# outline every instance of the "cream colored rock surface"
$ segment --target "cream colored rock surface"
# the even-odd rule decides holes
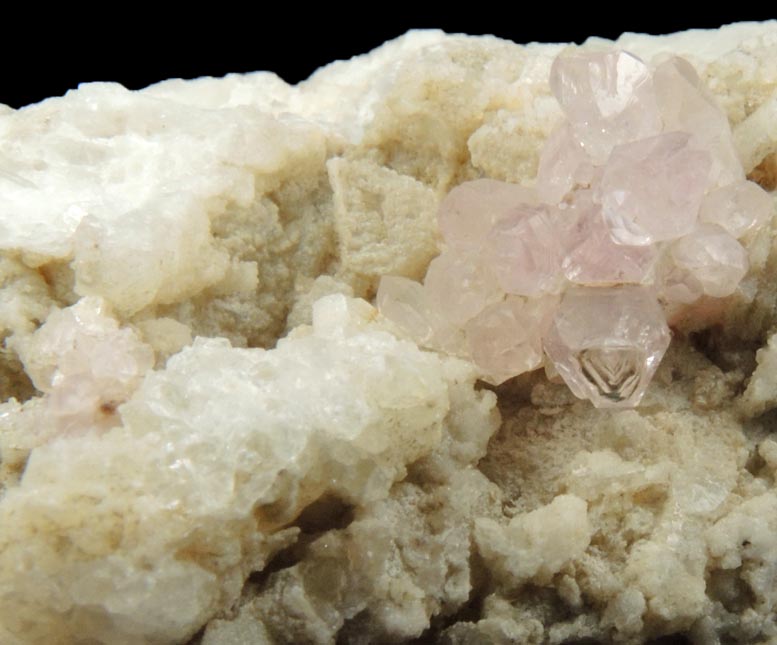
[[[499,40],[414,31],[363,57],[330,65],[294,88],[269,73],[161,83],[136,93],[112,84],[90,84],[59,98],[0,115],[0,389],[0,640],[4,643],[252,643],[406,642],[483,643],[641,642],[678,633],[697,643],[761,643],[777,638],[777,443],[774,439],[777,372],[773,336],[777,328],[777,255],[772,232],[743,238],[751,269],[736,292],[720,302],[701,301],[673,321],[673,343],[639,409],[619,412],[595,410],[537,372],[503,384],[493,394],[475,382],[470,364],[416,348],[368,305],[384,272],[418,279],[442,246],[434,212],[448,190],[462,181],[482,177],[532,183],[541,146],[561,117],[547,84],[550,65],[563,45],[519,45]],[[646,60],[677,53],[692,62],[730,120],[745,172],[771,192],[777,183],[777,22],[658,37],[623,35],[618,44]],[[52,410],[71,410],[55,375],[107,384],[108,397],[62,424]],[[118,374],[102,374],[96,355],[110,356]],[[58,333],[66,344],[59,355],[48,347]],[[593,38],[584,47],[612,46]]]

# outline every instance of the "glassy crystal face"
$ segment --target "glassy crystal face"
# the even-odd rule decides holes
[[[679,319],[699,300],[733,296],[748,269],[748,254],[738,239],[747,242],[772,219],[773,198],[744,177],[727,119],[690,64],[672,57],[653,67],[624,51],[563,54],[553,64],[549,82],[566,118],[553,130],[540,154],[536,182],[531,188],[484,178],[455,187],[441,203],[438,219],[445,249],[429,266],[423,285],[401,278],[385,278],[378,292],[378,307],[420,345],[471,359],[485,380],[495,384],[540,366],[564,379],[577,396],[590,399],[596,407],[632,407],[640,401],[670,339],[666,318]]]
[[[550,321],[556,302],[554,298],[525,299],[509,295],[504,301],[489,306],[466,325],[466,336],[473,360],[483,372],[485,379],[494,384],[499,384],[511,377],[538,368],[543,361],[542,336]]]
[[[706,153],[691,148],[689,134],[673,132],[623,145],[614,149],[604,169],[598,196],[613,239],[620,244],[645,245],[682,236],[693,229],[708,181],[710,161]]]
[[[452,248],[471,250],[480,250],[494,225],[515,212],[516,208],[523,204],[536,204],[536,197],[534,191],[525,187],[489,179],[482,179],[465,183],[453,188],[440,205],[438,219],[440,230],[447,245]]]
[[[485,255],[488,268],[496,278],[501,288],[508,294],[534,296],[557,291],[561,283],[562,241],[559,236],[558,215],[548,207],[531,207],[527,206],[520,209],[494,226],[487,237],[485,249]]]
[[[670,255],[675,266],[693,276],[701,286],[703,293],[713,297],[726,297],[733,293],[746,273],[749,265],[746,251],[739,242],[722,228],[714,224],[701,224],[690,234],[678,240],[671,246]]]
[[[565,293],[544,340],[545,350],[558,372],[576,396],[589,399],[598,407],[633,407],[639,403],[670,342],[670,332],[663,312],[651,290],[646,287],[628,285],[608,288],[572,287]]]
[[[624,51],[594,52],[557,57],[551,70],[550,83],[553,92],[572,125],[575,135],[588,154],[599,164],[604,161],[614,145],[624,142],[657,134],[661,128],[661,121],[655,101],[650,70],[640,59]]]
[[[640,283],[646,280],[657,256],[657,250],[652,246],[634,246],[619,244],[613,239],[603,216],[601,207],[592,200],[590,191],[579,191],[568,210],[570,221],[567,226],[566,252],[562,265],[566,278],[572,283],[592,285],[608,285],[620,283]]]
[[[738,239],[742,237],[752,230],[756,230],[767,224],[772,214],[773,204],[771,196],[755,182],[742,180],[724,186],[707,194],[702,202],[700,210],[700,220],[705,223],[716,224],[725,229],[729,234]]]

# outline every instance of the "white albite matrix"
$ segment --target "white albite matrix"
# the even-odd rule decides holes
[[[636,644],[675,634],[697,643],[763,643],[776,639],[777,443],[773,438],[777,375],[777,258],[771,225],[777,181],[777,23],[771,22],[660,37],[626,34],[615,43],[592,38],[584,46],[527,45],[427,31],[411,33],[363,57],[331,65],[294,88],[269,73],[165,83],[132,93],[114,84],[93,84],[20,111],[0,107],[0,630],[2,644],[173,644],[428,642],[454,644],[604,642]],[[594,327],[597,344],[579,352],[590,383],[628,401],[644,365],[653,378],[637,410],[596,409],[562,384],[564,353]],[[699,150],[710,158],[705,188],[656,195],[675,217],[656,228],[630,178],[648,168],[694,183],[701,165]],[[550,85],[558,55],[595,81],[582,93]],[[564,334],[559,367],[525,373],[544,361],[544,338]],[[512,269],[516,246],[542,271],[542,290]],[[575,250],[554,249],[561,237],[551,223],[563,210],[575,224],[563,230]],[[623,295],[652,281],[660,301]],[[656,103],[636,109],[611,87]],[[565,121],[558,97],[581,112],[579,122]],[[596,298],[623,304],[596,317]],[[476,381],[486,363],[498,388]],[[476,260],[481,246],[494,250],[487,267]],[[403,296],[389,302],[381,277]],[[574,326],[581,312],[592,325]],[[436,297],[426,299],[424,275]],[[483,218],[466,216],[481,204]]]

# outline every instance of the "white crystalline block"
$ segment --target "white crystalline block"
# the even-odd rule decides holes
[[[244,578],[267,557],[267,535],[291,522],[306,505],[328,492],[356,505],[385,497],[393,483],[404,475],[406,466],[432,451],[442,438],[446,416],[464,413],[486,426],[492,405],[471,389],[475,374],[468,365],[429,353],[380,329],[371,306],[336,294],[314,305],[314,326],[280,341],[274,350],[232,348],[225,339],[201,339],[168,360],[165,369],[150,373],[130,401],[119,409],[124,427],[50,442],[32,451],[22,482],[0,498],[0,625],[27,642],[50,642],[54,633],[64,642],[184,642],[226,603],[236,602]],[[456,409],[449,387],[455,387],[462,401],[469,396],[471,410]]]

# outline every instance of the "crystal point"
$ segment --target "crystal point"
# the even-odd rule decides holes
[[[604,161],[614,145],[657,134],[662,126],[653,94],[650,70],[640,59],[626,52],[617,50],[610,52],[590,52],[558,57],[554,62],[550,78],[551,89],[562,107],[584,149],[599,163]]]
[[[772,197],[755,182],[743,180],[725,186],[707,194],[702,202],[700,212],[700,221],[715,224],[722,227],[735,238],[740,238],[750,231],[759,228],[767,223],[771,217],[773,210],[773,204]]]
[[[551,297],[527,299],[509,295],[504,301],[489,306],[467,324],[466,335],[473,360],[482,372],[484,379],[496,385],[512,377],[539,367],[543,360],[541,337],[549,322],[558,299]]]
[[[691,274],[700,283],[704,294],[715,297],[725,297],[732,294],[746,273],[749,265],[746,251],[742,245],[721,227],[714,224],[700,224],[692,233],[673,243],[670,253],[675,266]]]
[[[646,287],[626,285],[617,287],[598,288],[572,287],[566,291],[544,340],[545,350],[561,376],[576,396],[590,399],[596,407],[633,407],[639,403],[670,341],[670,333],[663,313],[652,291]]]

